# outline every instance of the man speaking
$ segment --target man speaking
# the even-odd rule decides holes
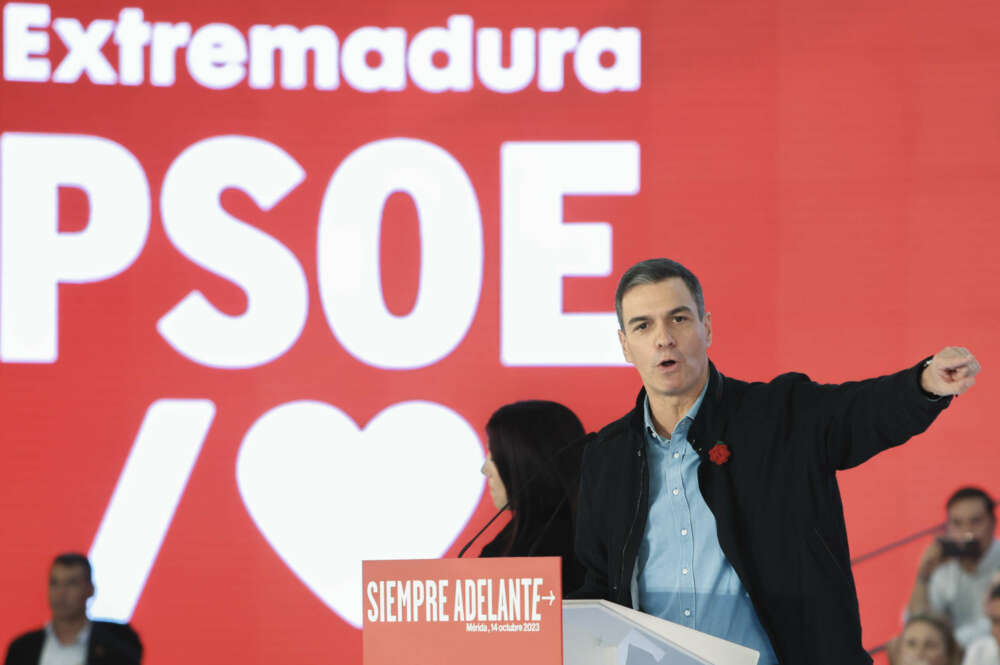
[[[668,259],[650,259],[633,266],[622,276],[616,294],[620,341],[626,360],[637,368],[643,385],[633,410],[592,437],[584,456],[576,541],[577,556],[586,568],[585,584],[574,596],[607,599],[761,651],[760,665],[859,665],[873,662],[861,645],[861,629],[836,470],[853,467],[925,430],[951,399],[971,387],[980,365],[967,350],[951,346],[911,368],[889,376],[838,385],[820,385],[797,373],[784,374],[767,383],[749,383],[724,376],[706,357],[714,333],[698,279],[682,265]]]

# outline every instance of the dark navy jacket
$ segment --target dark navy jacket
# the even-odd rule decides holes
[[[838,385],[820,385],[801,374],[784,374],[767,383],[752,383],[726,378],[710,362],[708,391],[687,438],[703,459],[697,471],[701,493],[716,519],[719,544],[747,590],[782,665],[869,665],[872,661],[862,646],[859,613],[836,470],[851,468],[925,430],[951,399],[930,400],[918,384],[923,363],[894,375]],[[585,584],[573,597],[602,598],[631,607],[631,580],[648,513],[649,472],[646,458],[643,411],[645,392],[640,390],[634,410],[591,437],[584,454],[575,553],[586,569]],[[708,451],[722,441],[732,455],[723,465],[710,462]]]
[[[90,638],[88,642],[86,665],[137,665],[141,662],[143,649],[139,636],[128,624],[92,620]],[[9,645],[4,665],[38,665],[45,639],[45,630],[37,630],[19,636]]]

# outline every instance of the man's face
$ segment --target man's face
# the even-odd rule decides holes
[[[992,543],[995,523],[986,506],[981,499],[974,497],[957,501],[948,509],[947,530],[948,537],[953,540],[960,541],[976,540],[979,544],[981,552],[985,552]]]
[[[707,351],[712,339],[711,318],[709,313],[700,321],[694,298],[681,278],[675,277],[653,284],[637,285],[626,292],[621,300],[624,329],[619,331],[619,337],[626,360],[637,368],[649,396],[696,397],[706,379],[708,363]]]
[[[51,567],[49,586],[49,602],[54,620],[72,620],[79,619],[85,616],[87,599],[91,597],[94,591],[83,566],[55,564]]]

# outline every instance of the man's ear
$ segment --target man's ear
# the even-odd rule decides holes
[[[634,364],[632,360],[627,340],[624,332],[620,329],[617,331],[620,344],[622,348],[623,355],[626,361],[631,364]]]
[[[706,312],[703,319],[703,324],[706,329],[706,347],[710,347],[712,342],[712,331],[711,314],[710,312]]]

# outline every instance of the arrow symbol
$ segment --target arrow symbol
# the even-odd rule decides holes
[[[546,596],[540,596],[540,599],[549,601],[549,606],[553,606],[552,605],[555,599],[555,597],[554,593],[550,590],[549,594]]]

